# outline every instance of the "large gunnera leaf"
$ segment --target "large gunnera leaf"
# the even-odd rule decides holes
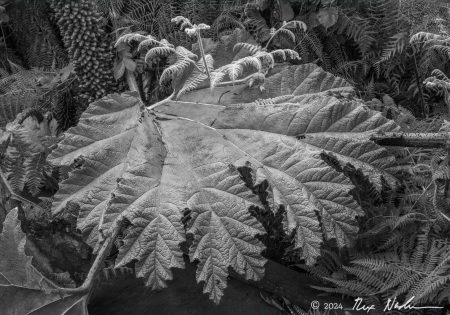
[[[0,237],[0,313],[7,315],[37,314],[48,315],[78,315],[87,314],[86,301],[86,296],[80,295],[72,295],[62,296],[58,295],[49,291],[58,287],[44,277],[32,264],[32,257],[26,255],[25,250],[26,236],[22,231],[20,225],[17,207],[9,212],[3,225],[3,230]]]
[[[370,134],[379,130],[393,130],[397,128],[392,122],[355,101],[343,101],[324,94],[322,90],[334,86],[329,74],[317,74],[317,78],[327,78],[327,84],[310,82],[308,86],[323,86],[318,94],[293,93],[307,88],[290,88],[286,97],[252,103],[223,106],[203,102],[177,101],[171,102],[150,113],[142,109],[135,94],[110,95],[92,104],[82,116],[78,125],[68,130],[65,137],[49,158],[62,165],[76,164],[68,179],[62,182],[52,211],[59,214],[70,201],[80,205],[78,225],[85,234],[88,242],[95,247],[102,238],[108,236],[113,221],[125,216],[132,224],[126,231],[116,264],[120,266],[136,260],[137,276],[145,278],[148,285],[156,289],[166,287],[166,281],[172,279],[171,268],[184,266],[180,246],[186,237],[182,219],[184,210],[189,209],[191,218],[186,231],[194,237],[189,250],[190,259],[199,261],[196,280],[204,282],[204,290],[217,303],[223,294],[229,267],[249,279],[258,280],[263,276],[265,260],[261,255],[263,244],[254,237],[265,232],[262,226],[247,210],[252,206],[262,207],[258,198],[247,187],[238,170],[243,166],[252,168],[255,184],[264,180],[269,184],[272,205],[286,208],[285,228],[296,233],[295,244],[308,264],[315,263],[323,240],[334,239],[340,247],[352,244],[358,230],[356,218],[362,211],[349,192],[354,187],[349,179],[322,160],[323,154],[333,155],[340,164],[350,164],[362,170],[376,183],[380,184],[383,176],[395,182],[386,169],[392,166],[392,159],[384,150],[368,141]]]

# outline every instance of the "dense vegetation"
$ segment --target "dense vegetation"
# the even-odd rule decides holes
[[[6,305],[7,314],[26,314],[34,309],[48,314],[85,313],[92,285],[101,270],[124,270],[144,279],[152,289],[163,289],[172,278],[172,268],[184,268],[184,256],[197,263],[196,278],[214,303],[219,303],[232,270],[247,280],[262,281],[268,259],[312,276],[314,288],[329,294],[331,299],[362,297],[382,310],[389,297],[405,302],[412,298],[414,305],[450,307],[450,159],[448,154],[450,99],[450,5],[447,1],[399,0],[209,0],[160,1],[156,0],[0,0],[0,233],[0,305]],[[294,315],[301,309],[280,296],[269,302]],[[399,135],[414,138],[415,146],[391,140]]]

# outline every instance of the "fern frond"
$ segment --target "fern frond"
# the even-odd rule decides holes
[[[411,36],[410,41],[409,39],[410,44],[424,44],[430,41],[443,40],[444,38],[440,35],[432,33],[424,32],[419,32]]]
[[[299,35],[300,40],[298,44],[297,43],[296,48],[302,48],[303,46],[307,46],[307,51],[311,51],[314,55],[313,59],[314,58],[318,58],[322,60],[323,58],[323,45],[320,39],[317,35],[313,30],[312,30],[305,32],[301,32]],[[302,56],[302,59],[307,60],[309,59]]]
[[[296,37],[294,33],[290,30],[285,28],[281,28],[276,31],[278,35],[279,34],[283,34],[285,35],[292,40],[293,43],[297,42],[296,41]]]
[[[239,42],[238,44],[237,42],[233,48],[233,51],[236,52],[242,49],[244,49],[248,51],[251,55],[253,55],[262,50],[262,48],[260,45],[250,44],[252,43]]]
[[[363,268],[365,267],[353,266],[354,267],[343,266],[343,270],[347,272],[347,273],[357,277],[359,281],[361,281],[372,288],[372,291],[379,291],[384,287],[385,283],[385,279],[383,274],[379,273],[374,273],[371,269]]]
[[[260,59],[254,56],[249,56],[242,58],[233,62],[234,63],[241,65],[243,67],[252,67],[259,71],[262,69],[262,64]]]
[[[369,29],[368,22],[364,19],[355,15],[350,16],[346,14],[343,10],[339,10],[339,17],[336,28],[338,34],[344,34],[351,39],[357,43],[359,50],[362,56],[369,51],[370,47],[374,44],[375,40],[372,36],[372,33]]]
[[[0,95],[0,127],[4,127],[7,123],[13,121],[19,113],[28,108],[35,106],[38,102],[39,96],[34,90],[24,90],[21,92],[11,92]]]
[[[22,192],[25,186],[26,180],[26,172],[24,167],[25,157],[23,153],[17,150],[17,148],[13,148],[10,153],[10,158],[5,166],[8,175],[8,179],[12,189],[16,192]]]
[[[173,18],[172,18],[171,22],[175,23],[175,24],[179,25],[181,31],[188,27],[193,27],[193,25],[189,19],[183,16],[177,16]]]
[[[44,181],[44,169],[46,165],[46,154],[42,152],[32,154],[32,156],[25,161],[24,166],[26,170],[26,174],[25,178],[27,187],[31,194],[35,197],[40,191],[42,185]]]
[[[144,35],[138,32],[134,32],[136,33],[128,33],[123,35],[118,38],[114,46],[117,47],[120,45],[125,44],[129,44],[135,41],[140,43],[147,40],[150,41],[156,41],[156,40],[153,36],[149,35]]]
[[[281,57],[283,61],[285,61],[289,58],[290,59],[296,60],[300,60],[301,59],[298,53],[295,51],[291,49],[278,49],[270,52],[270,54],[274,57]]]
[[[431,75],[436,77],[437,79],[446,81],[450,81],[450,80],[445,73],[444,73],[439,69],[434,69],[431,74]]]
[[[195,89],[204,81],[208,78],[204,64],[203,60],[199,60],[196,64],[194,70],[189,76],[183,86],[177,94],[177,98],[186,93]],[[206,63],[210,73],[212,73],[214,61],[213,57],[208,53],[205,57]]]
[[[157,37],[164,37],[168,35],[172,29],[172,26],[170,22],[170,17],[174,15],[174,4],[172,1],[166,2],[162,2],[158,0],[134,0],[121,6],[121,11],[119,15],[125,23],[125,26],[144,31]],[[113,0],[116,1],[123,1],[121,0]]]
[[[292,20],[284,24],[283,24],[281,28],[298,28],[303,31],[305,31],[307,30],[307,26],[303,21],[294,19],[296,20]]]
[[[152,60],[158,57],[166,57],[176,52],[177,51],[173,48],[168,46],[158,46],[160,47],[155,47],[150,49],[146,54],[144,58],[145,63],[150,64],[152,63]]]
[[[261,60],[262,65],[264,69],[271,68],[275,65],[275,60],[273,55],[265,51],[260,51],[255,54],[251,56],[257,58]]]
[[[232,63],[223,67],[225,68],[223,69],[228,75],[230,79],[234,82],[238,77],[242,75],[243,71],[243,68],[241,64],[237,63]]]
[[[234,16],[229,12],[223,12],[214,22],[212,25],[212,29],[214,30],[217,35],[222,34],[226,32],[231,32],[235,30],[237,28],[241,29],[245,29],[245,26]]]
[[[193,63],[195,63],[196,62],[189,58],[178,58],[176,62],[172,65],[166,68],[162,73],[160,79],[160,84],[162,85],[169,81],[173,78],[177,76],[181,76],[186,69]]]
[[[196,54],[189,50],[184,47],[180,46],[177,46],[176,49],[176,53],[179,57],[183,58],[187,58],[195,60],[199,59],[198,58],[198,56]]]
[[[160,45],[162,44],[162,41],[158,41],[157,39],[152,36],[148,35],[148,38],[141,41],[140,42],[137,49],[139,51],[141,51],[145,49],[148,49],[149,46]],[[172,48],[173,48],[173,45],[168,46]],[[163,47],[165,46],[164,44]]]
[[[437,54],[442,56],[447,59],[450,58],[450,42],[448,46],[442,45],[434,45],[429,48],[431,50],[435,51]]]
[[[376,62],[385,62],[393,58],[395,55],[400,54],[403,52],[407,44],[408,37],[408,33],[406,32],[401,32],[391,37],[391,39],[386,46],[386,47],[383,51],[379,61]]]
[[[227,74],[227,70],[226,72],[223,68],[220,68],[215,71],[211,72],[211,79],[210,86],[211,90],[218,85],[218,83],[222,82]],[[218,70],[220,71],[217,71]]]

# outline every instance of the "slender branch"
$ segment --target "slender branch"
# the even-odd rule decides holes
[[[211,78],[207,63],[206,61],[204,49],[200,32],[200,30],[197,30],[197,38],[201,55],[202,57],[206,72],[207,76],[208,76],[208,80],[211,81]]]
[[[157,107],[166,103],[169,101],[173,100],[173,99],[175,96],[176,92],[174,91],[170,96],[165,99],[158,102],[147,107],[147,110],[152,110]]]

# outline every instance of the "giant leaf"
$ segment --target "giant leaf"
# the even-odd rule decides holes
[[[171,267],[183,267],[182,253],[179,246],[187,237],[181,220],[184,209],[191,210],[191,219],[186,232],[194,237],[189,251],[190,259],[199,261],[196,280],[204,282],[204,289],[215,302],[219,301],[225,287],[229,266],[249,279],[258,280],[263,275],[265,259],[260,255],[264,245],[254,237],[265,232],[263,227],[247,210],[252,206],[262,207],[258,198],[247,188],[238,170],[240,166],[250,167],[255,175],[255,183],[264,179],[268,183],[274,204],[286,208],[285,228],[289,231],[295,230],[295,244],[308,264],[315,263],[323,240],[334,239],[340,247],[351,245],[359,228],[355,217],[363,213],[349,192],[353,187],[351,181],[322,160],[323,153],[335,156],[338,163],[350,164],[360,169],[379,187],[383,177],[395,185],[395,179],[387,171],[393,164],[392,158],[381,148],[368,142],[368,135],[379,130],[396,130],[396,125],[358,102],[341,100],[325,94],[326,90],[348,87],[343,79],[336,78],[313,65],[301,65],[296,69],[289,67],[268,79],[266,85],[271,88],[269,95],[277,98],[224,107],[204,100],[192,102],[194,95],[206,95],[204,91],[191,92],[183,101],[170,102],[150,113],[142,110],[135,94],[111,95],[91,104],[76,127],[70,129],[50,158],[62,165],[77,164],[69,178],[61,183],[53,210],[56,214],[70,202],[79,203],[81,209],[78,225],[83,229],[90,244],[95,246],[99,235],[107,238],[112,221],[126,217],[132,224],[127,230],[116,263],[120,266],[136,260],[137,276],[146,278],[147,284],[156,289],[163,288],[172,277]],[[283,73],[294,74],[294,81],[283,78]],[[243,95],[251,95],[250,89],[241,87]]]
[[[34,314],[51,315],[60,315],[65,314],[70,315],[87,314],[86,303],[86,296],[80,295],[70,295],[62,296],[49,291],[58,287],[42,275],[32,264],[32,257],[26,255],[25,250],[26,236],[22,231],[20,225],[17,207],[9,212],[3,225],[3,230],[0,236],[0,296],[1,314],[10,315]]]

